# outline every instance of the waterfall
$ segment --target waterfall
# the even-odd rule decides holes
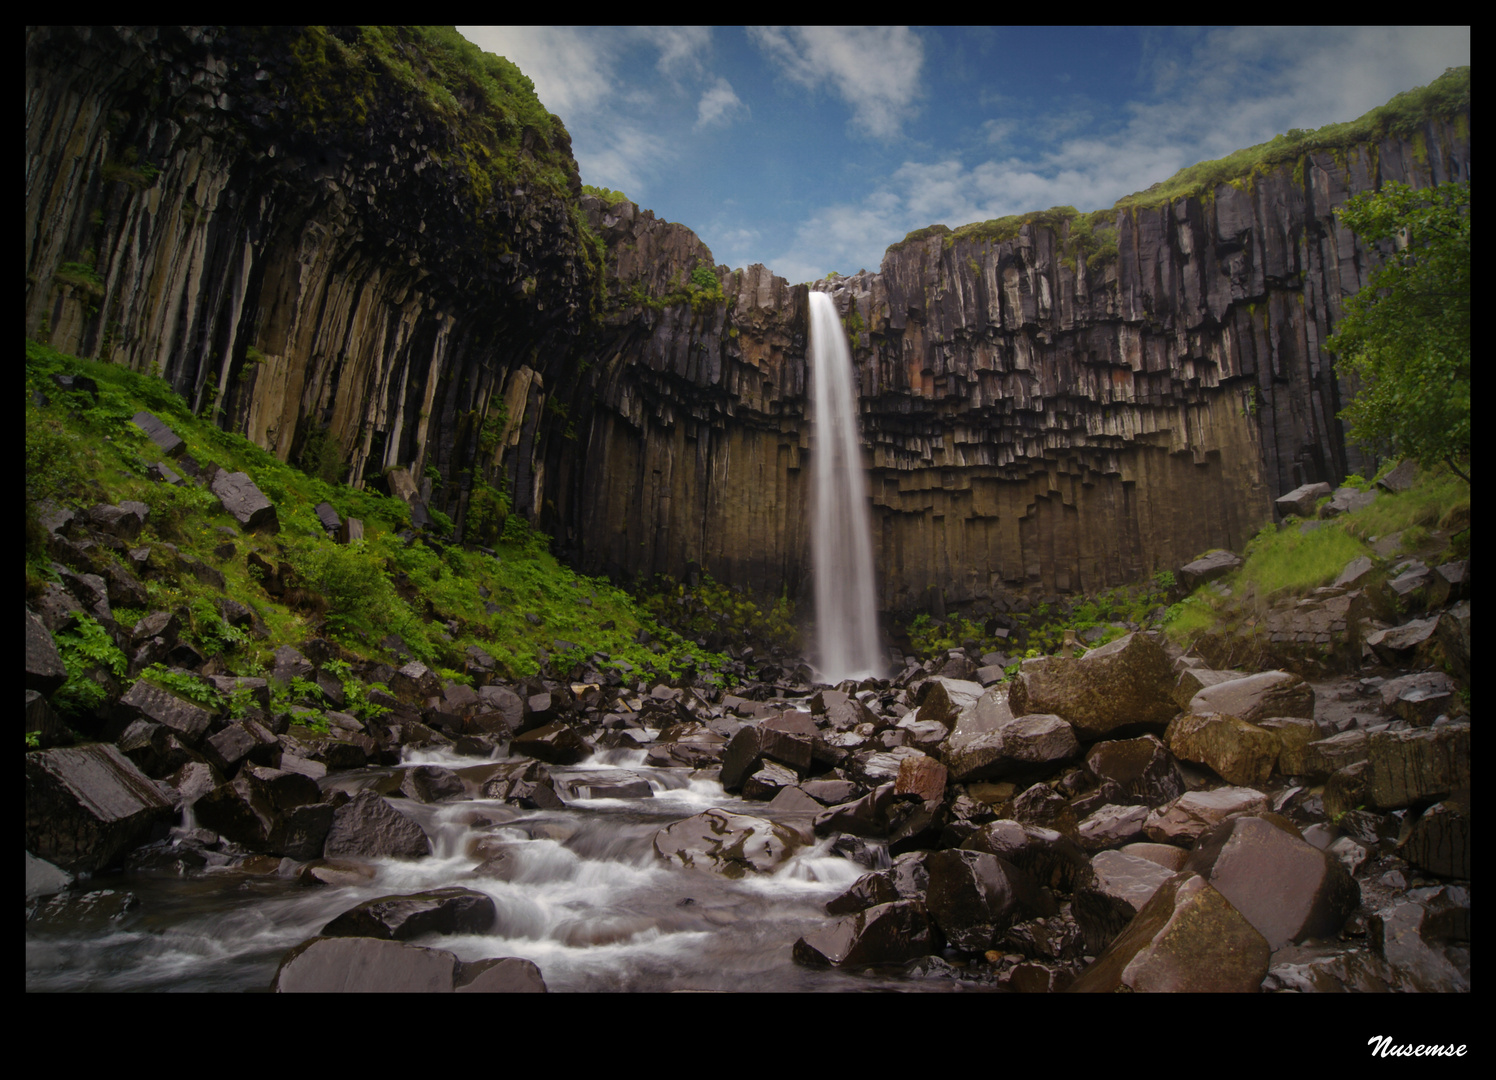
[[[809,292],[813,422],[815,437],[811,527],[818,647],[818,665],[821,677],[831,682],[883,674],[879,653],[869,505],[861,460],[856,392],[850,351],[832,299],[826,293]]]

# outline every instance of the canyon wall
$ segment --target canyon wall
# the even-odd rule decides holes
[[[474,495],[507,487],[515,510],[556,537],[558,551],[582,569],[624,580],[702,571],[761,596],[808,596],[807,288],[830,291],[852,338],[861,391],[883,610],[963,605],[980,614],[1021,598],[1107,587],[1178,565],[1210,546],[1240,547],[1271,515],[1271,499],[1297,485],[1368,468],[1346,445],[1336,415],[1351,391],[1321,346],[1383,252],[1364,250],[1331,214],[1348,196],[1395,179],[1421,185],[1469,177],[1468,113],[1427,124],[1413,137],[1325,152],[1114,220],[1115,253],[1087,259],[1068,223],[1044,214],[1004,234],[931,228],[890,249],[879,271],[794,287],[761,266],[731,272],[690,232],[633,205],[583,194],[563,126],[530,96],[495,105],[478,84],[431,87],[432,47],[406,28],[372,37],[353,27],[349,28],[27,28],[26,330],[62,350],[157,371],[197,408],[291,462],[331,447],[352,483],[379,483],[390,466],[433,478],[425,497],[465,530]]]

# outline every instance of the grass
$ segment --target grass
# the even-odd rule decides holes
[[[135,498],[151,507],[144,533],[132,546],[174,543],[182,555],[207,563],[225,576],[222,592],[186,573],[160,575],[146,582],[149,607],[117,611],[132,623],[149,610],[174,610],[184,625],[184,637],[207,655],[219,655],[231,673],[258,676],[271,668],[275,647],[325,635],[356,660],[387,662],[395,658],[379,643],[395,633],[409,654],[459,680],[473,645],[495,658],[499,674],[512,679],[537,674],[548,657],[552,671],[569,674],[584,661],[637,679],[643,671],[675,678],[720,671],[728,661],[669,628],[629,593],[609,582],[576,574],[550,555],[548,539],[510,513],[490,554],[400,534],[410,526],[409,508],[397,499],[328,482],[285,464],[246,440],[195,416],[162,380],[114,365],[71,357],[29,340],[26,347],[26,395],[40,389],[50,402],[27,404],[27,595],[55,579],[36,508],[43,498],[77,509]],[[191,483],[175,488],[148,480],[146,469],[162,455],[128,419],[143,408],[153,412],[186,441],[186,451],[205,466],[246,472],[276,506],[281,528],[277,535],[243,534],[210,492]],[[323,500],[365,523],[365,541],[345,546],[329,541],[313,510]],[[700,601],[700,612],[726,615],[711,624],[732,633],[763,613],[742,607],[741,598],[719,587]],[[253,607],[270,633],[257,641],[219,619],[216,603],[223,595]],[[252,551],[272,565],[290,564],[295,586],[280,598],[270,596],[246,560]],[[99,384],[98,402],[82,392],[61,393],[49,377],[54,373],[86,374]],[[221,557],[215,551],[229,538],[235,553]],[[121,559],[100,545],[94,559]],[[651,644],[638,644],[641,629]]]
[[[1291,517],[1280,525],[1266,527],[1246,546],[1243,565],[1219,581],[1200,586],[1191,596],[1171,607],[1163,628],[1177,643],[1185,645],[1218,628],[1239,628],[1266,611],[1273,603],[1305,594],[1332,583],[1349,562],[1360,556],[1370,556],[1381,575],[1399,560],[1378,560],[1369,544],[1372,539],[1402,532],[1404,549],[1423,548],[1428,565],[1469,554],[1469,487],[1462,479],[1443,468],[1423,475],[1411,490],[1394,495],[1383,492],[1367,508],[1324,521],[1318,528],[1304,533],[1298,520]],[[1461,536],[1447,537],[1451,523],[1467,527]],[[1432,531],[1442,523],[1445,533]]]

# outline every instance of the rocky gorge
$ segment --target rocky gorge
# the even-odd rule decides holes
[[[432,28],[27,28],[27,336],[163,385],[197,429],[100,393],[82,360],[28,357],[29,408],[65,442],[88,430],[124,449],[66,501],[33,506],[44,580],[27,580],[27,989],[484,990],[1469,990],[1469,572],[1436,514],[1310,593],[1264,597],[1246,625],[1184,649],[1159,631],[1162,608],[1044,656],[891,646],[889,678],[818,687],[796,657],[733,643],[729,658],[640,666],[549,629],[529,676],[498,658],[500,618],[545,620],[502,594],[458,616],[451,596],[419,596],[399,552],[468,556],[518,563],[504,516],[545,529],[571,566],[618,581],[710,576],[762,599],[806,594],[806,311],[811,287],[831,294],[854,346],[884,612],[961,612],[1005,631],[1012,613],[1166,573],[1205,589],[1275,517],[1289,533],[1363,510],[1369,493],[1336,484],[1371,465],[1346,446],[1335,415],[1351,390],[1321,348],[1341,308],[1380,258],[1338,225],[1332,208],[1384,180],[1469,179],[1469,106],[1151,205],[1124,206],[1099,230],[1066,212],[910,235],[875,272],[793,286],[763,267],[719,268],[695,234],[631,203],[583,191],[564,131],[508,62],[467,58]],[[337,624],[340,599],[305,587],[309,542],[363,552],[364,510],[397,503],[390,522],[367,521],[392,589],[424,620],[423,640]],[[62,722],[54,709],[82,656],[95,702]],[[271,466],[289,461],[328,485],[295,487]],[[600,603],[582,582],[565,602]]]

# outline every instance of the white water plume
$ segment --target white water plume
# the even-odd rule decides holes
[[[818,647],[818,666],[821,677],[830,682],[881,675],[869,506],[861,457],[854,371],[847,341],[830,295],[813,291],[809,293],[814,449],[813,515],[811,524]]]

